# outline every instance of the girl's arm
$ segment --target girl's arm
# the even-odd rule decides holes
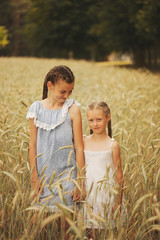
[[[36,159],[37,153],[37,129],[35,125],[34,124],[34,118],[30,119],[30,132],[29,149],[29,154],[31,170],[31,184],[32,188],[35,192],[35,196],[37,196],[38,193],[40,188],[40,181],[38,176],[37,165],[37,157]],[[43,194],[43,189],[41,193]]]
[[[116,183],[118,183],[119,187],[119,192],[118,196],[116,200],[116,209],[120,204],[120,207],[122,202],[123,188],[123,174],[121,164],[120,149],[119,144],[115,141],[114,140],[112,147],[113,158],[113,162],[115,167],[115,171]]]
[[[84,177],[84,172],[82,172],[82,168],[83,169],[85,164],[84,157],[84,146],[83,141],[82,124],[82,120],[81,113],[77,105],[73,104],[69,111],[70,116],[72,121],[73,129],[74,143],[76,155],[76,159],[77,165],[80,170],[80,173],[78,169],[77,170],[77,178],[82,177]],[[84,183],[83,179],[82,181],[78,181],[78,182],[82,188],[83,193],[85,196],[84,189]],[[76,196],[75,197],[73,192],[73,200],[75,200]],[[80,196],[76,197],[79,198]],[[80,194],[79,192],[78,194]]]

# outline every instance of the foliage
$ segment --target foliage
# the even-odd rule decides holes
[[[70,57],[78,59],[106,60],[107,55],[113,51],[117,51],[121,53],[129,52],[133,56],[135,65],[139,67],[148,66],[159,67],[160,49],[160,13],[160,0],[135,0],[131,1],[123,0],[103,0],[99,1],[83,0],[79,1],[63,0],[59,1],[53,0],[2,0],[0,12],[0,19],[1,25],[5,26],[8,30],[10,44],[8,44],[6,53],[10,55],[30,55],[42,57],[60,57],[66,58]]]
[[[73,1],[69,0],[59,1],[54,0],[50,1],[33,0],[32,3],[29,14],[28,21],[29,21],[26,27],[26,34],[30,39],[31,46],[37,56],[44,56],[51,57],[55,56],[60,57],[68,57],[68,53],[72,51],[77,58],[82,57],[86,57],[87,59],[88,54],[87,49],[88,45],[92,43],[92,39],[87,33],[93,20],[89,13],[92,1],[88,0],[78,1]]]
[[[7,34],[8,36],[7,38],[10,43],[10,39],[11,31],[10,33],[11,28],[10,30],[12,24],[11,23],[11,11],[10,0],[1,0],[0,15],[0,25],[4,27],[8,32]],[[7,55],[9,51],[10,45],[11,44],[7,44],[5,48],[0,48],[0,55]]]
[[[4,26],[0,26],[0,49],[6,47],[7,44],[9,43],[8,38],[8,31]]]
[[[102,45],[107,47],[111,50],[133,53],[135,64],[140,67],[147,65],[157,65],[158,58],[160,54],[159,52],[160,26],[159,21],[160,23],[160,2],[157,0],[156,1],[144,0],[143,1],[139,0],[130,1],[124,0],[117,0],[113,1],[109,0],[103,0],[99,9],[98,14],[100,20],[97,26],[99,29],[99,38],[102,43]]]
[[[8,37],[9,43],[5,49],[6,50],[1,50],[2,55],[18,55],[16,56],[28,54],[27,49],[27,45],[24,37],[23,36],[23,28],[26,22],[25,19],[26,12],[28,12],[28,8],[30,1],[26,0],[1,0],[0,17],[0,22],[8,31]]]
[[[106,59],[106,55],[111,51],[126,52],[133,54],[135,63],[137,66],[152,65],[158,65],[159,50],[160,14],[160,4],[158,0],[153,1],[149,0],[142,1],[140,0],[129,1],[125,0],[117,0],[113,1],[109,0],[105,0],[94,2],[89,0],[75,1],[65,0],[57,2],[48,0],[44,2],[40,0],[34,0],[30,9],[26,34],[30,37],[30,41],[36,55],[51,57],[54,56],[58,56],[67,57],[69,52],[73,52],[75,57],[98,59]]]
[[[49,59],[21,58],[0,58],[0,78],[1,82],[0,97],[0,182],[0,239],[19,239],[24,240],[29,238],[32,240],[44,239],[42,235],[47,234],[49,239],[63,239],[64,235],[63,228],[59,232],[57,219],[64,213],[67,220],[72,227],[71,231],[72,239],[87,239],[86,226],[81,214],[77,209],[70,209],[59,204],[60,214],[51,213],[47,215],[43,208],[39,211],[33,206],[32,193],[30,190],[30,178],[31,170],[29,164],[28,153],[29,131],[29,123],[26,119],[27,109],[34,100],[41,100],[43,80],[46,74],[53,65],[65,64],[69,66],[74,72],[76,79],[75,89],[72,97],[77,100],[80,104],[83,120],[83,128],[84,134],[89,134],[89,130],[86,115],[86,107],[89,102],[95,100],[103,100],[107,102],[111,108],[113,136],[119,143],[121,148],[122,164],[124,179],[124,209],[127,209],[127,215],[124,215],[123,223],[117,215],[113,217],[117,220],[117,229],[113,228],[112,225],[106,226],[103,232],[98,232],[98,239],[117,239],[122,240],[126,239],[135,240],[159,240],[160,221],[159,202],[160,167],[159,163],[160,155],[160,124],[159,120],[160,108],[160,99],[159,95],[160,87],[158,74],[153,74],[146,70],[139,70],[127,69],[123,67],[115,67],[110,65],[84,61]],[[107,219],[94,216],[96,222],[108,222]],[[75,219],[70,218],[73,212]],[[78,223],[76,220],[79,212]],[[63,198],[63,192],[61,194]]]
[[[6,27],[8,30],[9,28],[10,23],[11,25],[11,0],[1,0],[0,16],[0,25],[2,25]]]

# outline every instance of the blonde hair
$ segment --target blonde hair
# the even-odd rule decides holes
[[[98,109],[102,110],[105,116],[108,117],[108,114],[110,114],[110,109],[106,102],[101,101],[99,102],[93,102],[88,105],[87,110],[87,111],[90,110]],[[112,139],[112,133],[111,122],[111,118],[108,122],[108,134]],[[90,134],[94,133],[93,132],[90,128]]]

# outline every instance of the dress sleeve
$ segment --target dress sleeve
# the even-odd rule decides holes
[[[37,104],[38,102],[37,101],[33,103],[32,102],[31,106],[30,106],[26,116],[27,119],[34,118],[38,117],[37,116]]]

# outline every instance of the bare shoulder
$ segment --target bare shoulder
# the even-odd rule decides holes
[[[84,136],[83,140],[84,142],[84,148],[87,149],[89,148],[87,147],[91,144],[90,143],[91,136]]]
[[[84,142],[85,140],[86,142],[90,140],[90,136],[83,135]]]
[[[118,142],[114,140],[112,146],[112,150],[115,151],[120,151],[120,147]]]
[[[81,113],[79,107],[75,104],[73,104],[69,109],[69,114],[71,118],[72,119],[78,117],[76,118],[81,117]]]
[[[71,104],[73,105],[68,109],[71,111],[80,111],[79,107],[75,104]]]

